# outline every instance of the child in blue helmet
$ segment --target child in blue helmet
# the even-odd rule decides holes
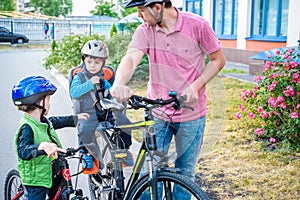
[[[76,115],[46,118],[50,108],[50,96],[55,93],[57,88],[48,80],[41,76],[32,76],[21,79],[17,84],[16,82],[12,90],[12,100],[18,109],[25,112],[20,122],[16,133],[15,142],[15,147],[18,160],[18,168],[25,191],[25,199],[34,200],[39,200],[46,199],[47,193],[50,198],[50,189],[53,185],[52,167],[53,159],[57,157],[57,151],[65,152],[57,135],[54,130],[65,127],[75,127],[79,119],[85,120],[90,116],[86,113],[83,113]]]

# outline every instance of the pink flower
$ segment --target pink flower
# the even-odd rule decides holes
[[[277,99],[278,102],[283,102],[284,101],[284,97],[280,96],[278,96]]]
[[[288,91],[290,95],[290,96],[294,96],[294,90],[291,86],[287,86],[286,88]]]
[[[261,107],[260,105],[257,109],[258,113],[262,113],[263,111],[262,105]]]
[[[262,129],[264,128],[258,128],[256,129],[256,133],[258,136],[262,135],[264,130]]]
[[[286,107],[286,102],[281,102],[280,105],[281,108],[285,109]]]
[[[276,53],[276,56],[280,55],[281,51],[280,53],[280,50],[276,50],[275,55]]]
[[[249,112],[248,115],[249,118],[254,119],[255,117],[254,113],[253,112]]]
[[[239,107],[242,112],[246,111],[245,110],[244,106],[241,104],[239,104]]]
[[[267,111],[262,111],[260,114],[261,117],[265,119],[268,118],[269,114]]]
[[[246,90],[243,90],[242,93],[242,100],[245,101],[246,101],[246,99],[249,94],[250,93]]]
[[[278,102],[277,104],[277,99],[272,97],[271,96],[268,100],[268,102],[271,106],[275,108],[276,106],[277,108]]]
[[[271,74],[270,77],[271,79],[275,79],[277,77],[281,75],[279,74]]]
[[[296,81],[297,79],[298,81],[299,75],[298,73],[294,73],[293,76],[293,77]]]
[[[293,111],[290,115],[291,118],[298,118],[298,116],[297,112]]]
[[[283,94],[286,96],[289,96],[289,92],[287,90],[283,90]]]
[[[298,63],[295,61],[291,61],[290,64],[292,67],[293,68],[298,66]]]
[[[271,91],[275,88],[275,86],[271,84],[271,85],[268,86],[268,90]]]
[[[271,68],[271,62],[267,62],[264,67],[264,71],[266,71]]]
[[[271,143],[275,143],[276,141],[276,139],[271,137],[269,140]]]
[[[286,60],[290,60],[290,56],[291,55],[287,54],[284,56]]]
[[[299,109],[300,108],[300,104],[297,104],[296,109]]]
[[[254,78],[254,82],[260,82],[264,77],[260,75],[259,75]]]
[[[237,112],[236,114],[236,118],[239,119],[241,119],[242,116],[241,113]]]

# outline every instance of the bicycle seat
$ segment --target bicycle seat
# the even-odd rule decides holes
[[[100,100],[100,105],[101,105],[103,109],[108,110],[117,111],[121,111],[125,109],[125,106],[119,103],[112,99],[104,99],[106,98]]]

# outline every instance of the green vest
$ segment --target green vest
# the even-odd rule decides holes
[[[47,157],[47,155],[43,155],[27,160],[23,160],[18,157],[18,168],[23,184],[29,186],[42,186],[48,188],[52,187],[52,164],[51,166],[52,159]],[[50,123],[50,133],[52,140],[50,138],[47,132],[48,124],[37,121],[31,117],[29,115],[25,114],[19,123],[19,127],[16,134],[15,140],[15,144],[16,152],[18,147],[17,142],[19,135],[20,130],[23,125],[27,124],[33,129],[34,144],[44,142],[53,142],[57,144],[58,147],[62,147],[58,137],[54,130],[53,126]]]

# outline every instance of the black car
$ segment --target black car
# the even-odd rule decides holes
[[[27,43],[29,42],[29,38],[26,35],[17,33],[10,32],[7,28],[3,27],[0,26],[0,42],[9,42],[13,44],[16,43],[20,44]]]

